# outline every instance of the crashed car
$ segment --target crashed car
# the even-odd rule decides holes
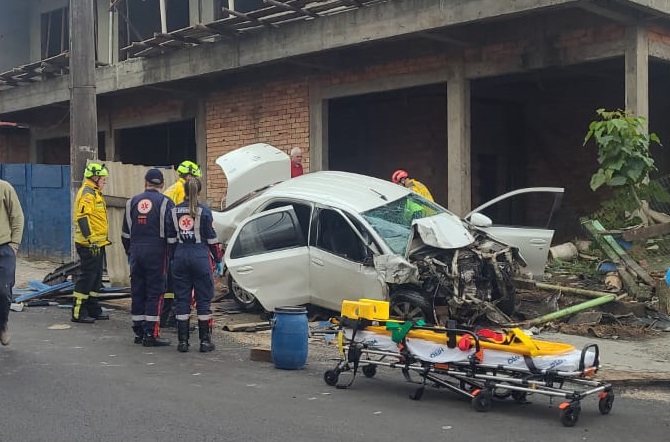
[[[536,229],[534,238],[523,238],[517,228],[501,229],[486,216],[474,211],[463,220],[444,208],[399,185],[372,177],[346,172],[320,171],[290,179],[290,160],[286,154],[267,144],[254,144],[228,153],[217,160],[228,180],[225,208],[214,214],[214,228],[226,249],[224,259],[229,272],[228,281],[233,297],[242,309],[249,310],[260,306],[270,312],[277,306],[309,304],[338,312],[343,300],[365,298],[391,301],[391,315],[405,320],[422,318],[428,322],[437,323],[436,307],[448,311],[447,318],[469,323],[483,314],[502,323],[515,309],[516,300],[511,278],[521,269],[529,269],[518,248],[503,241],[500,237],[509,234],[532,248],[531,254],[541,257],[534,265],[543,271],[553,231]],[[497,229],[498,237],[491,235],[485,229]]]

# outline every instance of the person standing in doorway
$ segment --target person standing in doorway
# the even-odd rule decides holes
[[[188,160],[183,160],[176,169],[179,176],[178,180],[165,190],[164,195],[170,198],[175,205],[181,204],[185,199],[186,194],[185,189],[186,181],[191,178],[200,178],[202,174],[200,166],[195,162]],[[167,278],[167,289],[164,297],[164,301],[162,308],[160,323],[160,327],[175,327],[176,323],[173,306],[175,295],[174,291],[171,267],[171,263],[168,261]]]
[[[133,324],[132,328],[135,334],[135,343],[141,343],[144,347],[166,346],[170,344],[169,339],[161,338],[159,322],[163,298],[166,288],[166,274],[168,258],[167,241],[167,228],[170,223],[171,210],[175,206],[171,199],[161,193],[164,183],[164,177],[161,171],[155,168],[147,171],[145,175],[145,191],[135,196],[127,202],[122,229],[122,243],[129,259],[131,284],[131,313]]]
[[[222,249],[213,227],[213,217],[210,209],[198,203],[197,199],[201,189],[201,182],[196,178],[192,178],[187,181],[186,200],[172,209],[172,222],[169,230],[168,241],[174,249],[172,266],[175,292],[175,309],[179,342],[177,350],[183,352],[189,352],[189,322],[191,307],[191,295],[194,291],[197,314],[200,343],[200,352],[209,352],[215,350],[215,345],[211,342],[212,322],[210,307],[214,292],[214,284],[212,272],[212,259],[216,264],[216,275],[223,275]]]
[[[16,258],[21,241],[24,227],[24,215],[16,191],[9,182],[0,179],[0,195],[2,195],[2,207],[0,207],[0,345],[7,346],[10,342],[10,336],[8,324],[9,315],[12,299],[12,289],[15,282]]]
[[[428,200],[434,203],[434,200],[429,190],[424,184],[417,180],[409,177],[408,172],[399,168],[398,170],[394,171],[391,178],[392,182],[403,186],[422,196]]]
[[[301,147],[293,147],[290,152],[291,170],[291,179],[298,176],[303,175],[304,172],[302,164],[303,153]]]
[[[110,244],[108,237],[108,223],[106,205],[102,192],[109,174],[108,170],[104,164],[92,162],[87,165],[84,172],[84,180],[77,194],[75,201],[73,218],[75,226],[75,247],[80,260],[79,274],[76,280],[73,294],[74,298],[71,321],[79,323],[92,323],[96,320],[110,319],[108,315],[103,313],[102,308],[99,304],[99,291],[102,287],[102,277],[105,253],[105,247]]]

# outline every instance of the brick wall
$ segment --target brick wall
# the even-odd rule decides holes
[[[208,196],[216,208],[225,194],[226,185],[224,174],[214,162],[217,157],[245,145],[261,142],[268,143],[287,152],[293,147],[299,147],[304,150],[304,170],[309,171],[309,120],[308,83],[304,78],[293,81],[280,81],[272,83],[244,85],[232,90],[217,91],[209,97],[206,108]]]
[[[0,129],[0,163],[28,163],[30,160],[29,147],[30,139],[28,130],[12,129]]]

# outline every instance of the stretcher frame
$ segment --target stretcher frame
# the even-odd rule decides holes
[[[344,390],[353,384],[359,367],[366,378],[374,377],[378,367],[400,369],[405,379],[420,386],[408,396],[413,400],[420,400],[427,386],[446,389],[470,399],[472,408],[479,412],[489,411],[494,399],[504,399],[510,397],[518,403],[526,403],[528,394],[539,394],[565,400],[558,405],[560,421],[566,426],[571,427],[577,423],[581,410],[581,400],[596,393],[599,397],[598,408],[601,414],[606,415],[611,411],[615,396],[611,384],[591,378],[600,369],[599,350],[597,344],[588,344],[582,348],[578,369],[573,371],[531,368],[524,369],[502,365],[486,364],[480,361],[482,342],[479,336],[472,331],[453,327],[416,327],[422,330],[444,333],[449,341],[455,345],[456,337],[469,336],[474,345],[474,353],[465,360],[446,363],[435,363],[419,359],[409,351],[404,337],[398,344],[398,351],[380,350],[356,340],[356,328],[350,328],[351,339],[345,339],[345,324],[363,330],[370,320],[340,318],[338,330],[341,357],[334,368],[326,371],[324,375],[325,383]],[[348,384],[339,383],[340,374],[351,370],[353,374]],[[593,363],[586,363],[587,352],[595,353]],[[420,377],[419,381],[412,379],[412,372]]]

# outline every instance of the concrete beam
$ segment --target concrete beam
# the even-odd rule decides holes
[[[448,159],[447,178],[448,182],[447,197],[447,208],[461,217],[467,214],[471,208],[471,139],[470,132],[471,128],[470,121],[471,116],[470,109],[470,81],[465,76],[465,70],[463,64],[456,66],[450,74],[447,83],[447,142],[448,150],[447,155]]]
[[[650,57],[667,62],[670,62],[670,45],[657,41],[649,41],[649,57]]]
[[[649,73],[649,48],[648,35],[645,29],[640,27],[635,26],[626,29],[625,70],[625,108],[638,116],[649,118],[649,89],[648,85]]]
[[[647,9],[659,12],[664,15],[670,16],[670,2],[667,0],[620,0],[621,3],[631,4]]]
[[[178,50],[166,55],[149,59],[134,59],[97,69],[97,90],[99,94],[226,71],[278,61],[290,57],[346,47],[362,43],[367,43],[455,26],[477,21],[506,18],[521,14],[553,8],[574,6],[581,0],[516,0],[512,2],[493,0],[405,0],[380,3],[348,12],[305,22],[290,23],[275,29],[267,30],[233,40],[204,45],[186,50]],[[39,84],[15,88],[0,92],[0,114],[23,110],[69,99],[66,79],[58,79]]]
[[[560,67],[620,57],[624,55],[626,45],[624,40],[594,44],[564,49],[560,51],[546,49],[544,53],[542,49],[534,51],[529,57],[520,56],[493,62],[473,62],[467,64],[465,74],[467,78],[474,79],[504,75],[551,67]]]

